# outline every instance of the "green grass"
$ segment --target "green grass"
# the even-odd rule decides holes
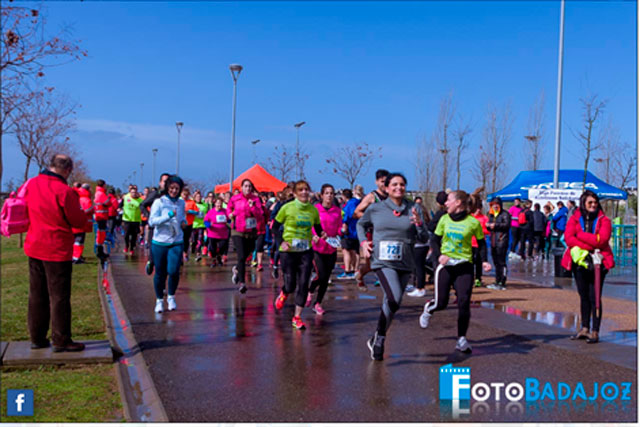
[[[43,367],[28,369],[3,369],[0,375],[1,384],[0,417],[2,422],[95,422],[124,421],[122,407],[113,364],[75,367]],[[28,272],[28,260],[19,244],[19,235],[10,238],[0,237],[0,341],[28,341],[27,316],[29,281]],[[104,321],[97,286],[98,262],[93,253],[94,234],[87,234],[84,254],[87,264],[73,266],[72,290],[72,339],[77,340],[105,340],[106,336]],[[6,417],[6,389],[33,389],[35,402],[33,417]]]
[[[19,245],[19,236],[15,235],[10,238],[2,237],[0,241],[1,252],[0,263],[1,282],[0,297],[0,341],[24,341],[29,340],[27,325],[27,317],[29,282],[28,271],[28,259]],[[71,308],[72,306],[72,338],[80,340],[106,340],[105,327],[99,297],[97,291],[97,272],[98,261],[93,252],[93,234],[87,234],[84,255],[87,260],[87,264],[73,265]]]
[[[67,368],[41,367],[37,369],[21,370],[6,370],[2,372],[0,408],[0,418],[2,422],[106,422],[113,421],[124,422],[119,394],[113,364],[107,365],[97,365]],[[8,389],[30,389],[34,391],[34,417],[10,417],[6,415],[7,407],[6,398]]]

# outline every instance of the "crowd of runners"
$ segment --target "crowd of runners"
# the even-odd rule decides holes
[[[568,259],[562,259],[566,269],[573,268],[581,299],[582,329],[574,338],[597,342],[601,311],[600,300],[596,311],[593,288],[594,274],[584,263],[584,254],[599,247],[603,254],[609,253],[610,221],[604,216],[596,195],[588,191],[582,196],[579,209],[574,203],[542,206],[518,198],[507,211],[500,198],[493,198],[485,206],[483,188],[470,193],[460,190],[437,193],[433,210],[427,209],[422,197],[411,197],[406,193],[407,179],[401,174],[380,169],[375,173],[375,189],[366,195],[361,186],[339,190],[326,183],[315,194],[306,180],[291,182],[279,193],[258,192],[251,180],[245,179],[237,191],[218,194],[187,188],[179,176],[163,174],[156,188],[144,188],[142,192],[132,184],[125,195],[117,195],[100,179],[92,201],[89,185],[73,184],[89,220],[86,228],[76,230],[73,263],[83,263],[84,234],[92,228],[91,214],[96,221],[96,255],[104,262],[110,257],[104,242],[114,242],[120,232],[124,237],[123,253],[128,257],[136,253],[137,245],[147,258],[146,273],[152,276],[156,296],[155,313],[167,310],[178,309],[175,297],[182,269],[196,263],[219,269],[228,264],[230,250],[236,254],[229,278],[241,294],[247,293],[247,266],[260,272],[267,268],[275,281],[282,280],[281,289],[273,305],[281,311],[291,296],[295,307],[291,325],[298,329],[306,328],[301,314],[307,306],[317,315],[325,315],[323,302],[340,254],[342,261],[334,280],[352,281],[361,292],[366,292],[365,275],[375,273],[374,286],[382,287],[383,299],[377,326],[367,345],[374,360],[383,360],[385,339],[404,296],[427,298],[426,284],[433,283],[433,294],[429,296],[419,320],[420,328],[430,327],[435,313],[447,307],[451,288],[455,289],[458,317],[456,350],[472,352],[466,337],[469,324],[472,289],[483,285],[482,275],[495,268],[495,281],[486,287],[493,290],[506,290],[508,260],[518,258],[532,262],[547,258],[554,248],[573,247]],[[605,255],[603,280],[614,261]],[[595,199],[597,208],[593,213],[586,204]],[[573,246],[582,248],[581,258],[574,254]],[[597,236],[597,242],[592,240],[586,233]]]

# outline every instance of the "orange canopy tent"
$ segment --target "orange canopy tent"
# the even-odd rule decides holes
[[[242,181],[245,179],[250,179],[258,192],[278,192],[283,190],[287,184],[274,177],[258,164],[256,164],[233,180],[233,190],[240,190]],[[217,185],[215,188],[215,193],[217,194],[229,191],[229,183]]]

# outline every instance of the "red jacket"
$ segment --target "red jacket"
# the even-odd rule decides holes
[[[575,246],[591,251],[599,248],[603,258],[603,265],[608,271],[615,266],[613,254],[609,245],[609,241],[612,231],[612,226],[611,221],[601,210],[598,216],[595,228],[594,233],[584,232],[580,222],[581,218],[581,213],[578,208],[575,213],[570,217],[567,223],[564,235],[565,241],[568,247],[564,254],[562,261],[562,265],[565,269],[570,270],[572,265],[572,261],[570,253],[570,249]]]
[[[71,261],[74,238],[72,227],[83,228],[87,221],[87,216],[80,207],[80,203],[77,192],[70,188],[61,176],[51,172],[45,171],[30,181],[27,187],[25,196],[29,217],[29,227],[24,246],[24,251],[27,256],[40,260],[56,262]]]
[[[110,218],[115,217],[118,215],[118,210],[119,204],[117,199],[113,194],[109,194],[108,197],[109,204],[108,211],[108,215]]]
[[[92,203],[90,191],[82,188],[76,190],[79,196],[80,204],[81,209],[86,213],[87,219],[86,224],[84,228],[73,228],[72,230],[74,234],[80,233],[91,232],[93,229],[93,203]]]
[[[106,193],[104,188],[97,185],[94,199],[95,211],[95,221],[108,220],[109,218],[109,207],[111,203]]]

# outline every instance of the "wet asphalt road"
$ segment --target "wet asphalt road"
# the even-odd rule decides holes
[[[425,300],[405,297],[387,337],[384,362],[373,362],[365,342],[374,331],[380,308],[381,290],[370,285],[367,293],[356,291],[354,282],[334,282],[325,299],[326,315],[317,317],[309,308],[302,313],[308,329],[299,331],[292,328],[293,302],[291,297],[281,313],[272,306],[281,284],[271,278],[268,267],[260,274],[248,268],[251,277],[248,294],[240,295],[230,281],[230,266],[212,268],[189,261],[183,271],[177,295],[178,311],[157,315],[153,312],[154,298],[152,278],[144,274],[144,258],[141,254],[125,260],[123,254],[114,254],[112,264],[115,283],[170,421],[267,422],[380,422],[501,421],[552,422],[637,421],[637,371],[589,356],[589,346],[583,342],[573,342],[569,349],[553,346],[553,341],[566,342],[570,332],[559,328],[541,331],[535,322],[531,322],[531,334],[519,334],[474,320],[474,313],[487,308],[474,307],[468,338],[474,349],[470,356],[455,351],[456,307],[436,313],[427,330],[418,327],[418,318]],[[517,382],[524,385],[527,377],[537,378],[541,383],[563,381],[573,386],[581,380],[590,396],[594,384],[632,382],[630,401],[572,401],[534,403],[491,398],[486,402],[462,402],[461,409],[452,408],[451,402],[439,401],[439,368],[449,363],[471,369],[471,382]],[[617,351],[615,344],[601,343],[600,350]],[[509,315],[495,312],[506,324],[512,321]]]

